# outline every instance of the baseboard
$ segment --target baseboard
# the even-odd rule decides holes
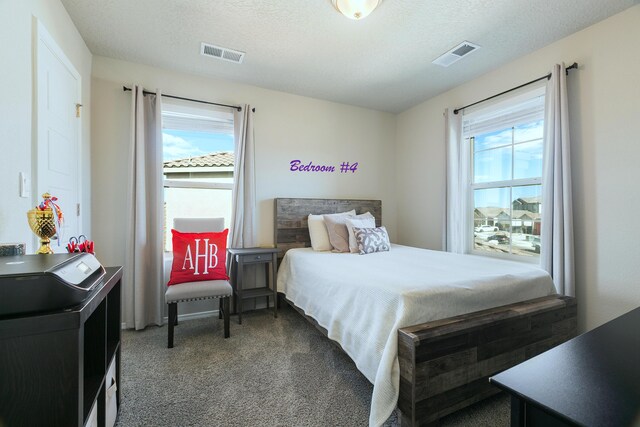
[[[211,311],[206,311],[194,313],[190,313],[178,315],[178,321],[197,319],[218,316],[219,310],[209,310]],[[168,321],[168,317],[166,315],[163,319],[163,325],[166,325]],[[121,325],[121,329],[127,329],[125,321]]]
[[[205,311],[193,313],[181,314],[178,315],[178,321],[196,319],[209,317],[218,316],[219,310],[212,310],[208,311]],[[266,308],[266,303],[262,302],[257,302],[254,308],[250,308],[243,310],[243,313],[249,311],[262,309]],[[128,329],[124,321],[121,325],[122,330]],[[167,324],[168,318],[166,315],[163,319],[163,325]]]

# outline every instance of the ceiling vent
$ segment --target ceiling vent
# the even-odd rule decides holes
[[[207,56],[223,60],[236,63],[242,63],[245,55],[245,52],[238,51],[231,49],[209,44],[203,42],[201,44],[201,48],[200,52],[202,56]]]
[[[464,41],[439,57],[432,61],[432,63],[440,66],[447,67],[451,65],[459,60],[463,57],[471,53],[480,48],[480,46],[469,42],[468,41]]]

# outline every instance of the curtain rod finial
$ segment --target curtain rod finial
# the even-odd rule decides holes
[[[569,71],[569,70],[574,69],[578,70],[578,64],[579,63],[575,62],[569,66],[565,68],[565,74],[568,75]]]

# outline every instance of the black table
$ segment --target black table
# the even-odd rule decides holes
[[[640,426],[640,307],[626,314],[499,374],[490,378],[490,382],[511,394],[511,426],[561,426],[572,425],[595,426]]]
[[[266,297],[267,307],[269,309],[269,296],[273,296],[273,301],[274,317],[277,317],[277,255],[280,249],[274,248],[228,248],[227,251],[230,256],[230,268],[229,268],[231,283],[234,293],[234,303],[235,311],[238,315],[238,320],[241,325],[242,321],[243,300],[249,298]],[[254,288],[246,288],[244,281],[244,267],[251,264],[265,264],[266,279],[265,286]]]

